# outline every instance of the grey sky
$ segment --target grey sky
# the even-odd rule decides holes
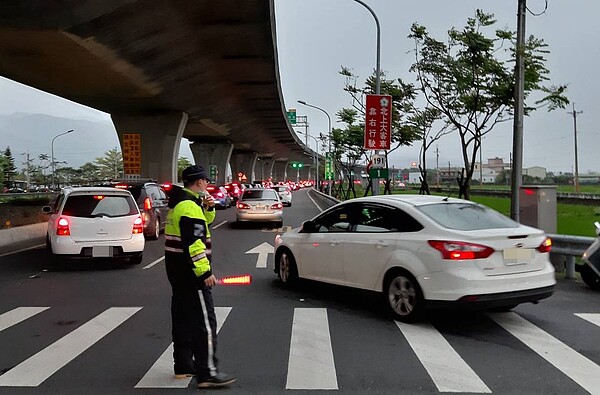
[[[343,90],[344,79],[338,73],[342,65],[349,67],[363,80],[375,69],[375,22],[367,9],[352,0],[276,0],[276,12],[279,65],[286,108],[296,108],[299,115],[309,115],[310,133],[314,136],[327,131],[327,118],[321,112],[299,105],[296,100],[304,100],[325,109],[331,116],[336,127],[335,114],[341,108],[351,106],[350,98]],[[592,170],[600,170],[600,161],[595,151],[600,144],[600,114],[595,110],[600,108],[599,83],[596,71],[600,57],[600,25],[596,22],[600,11],[600,2],[593,0],[548,0],[548,8],[545,14],[538,16],[527,15],[527,33],[545,39],[551,53],[547,56],[552,84],[568,84],[568,96],[583,113],[578,116],[579,168],[582,173]],[[414,59],[410,53],[412,42],[406,37],[413,21],[425,25],[434,37],[444,40],[446,31],[453,26],[461,28],[477,7],[495,14],[499,28],[515,29],[517,1],[479,0],[365,0],[377,14],[381,25],[381,65],[389,77],[413,81],[415,77],[407,71]],[[538,165],[553,171],[572,171],[574,163],[573,120],[567,113],[571,108],[550,113],[540,110],[524,120],[524,167]],[[18,112],[41,113],[110,122],[109,115],[0,78],[0,115]],[[483,142],[483,158],[499,156],[508,161],[512,145],[512,122],[498,126]],[[460,151],[457,136],[451,135],[439,142],[440,166],[460,165]],[[406,167],[418,158],[418,146],[398,149],[391,158],[391,165]],[[543,12],[546,0],[528,0],[528,8],[534,12]],[[429,167],[435,166],[435,158],[432,152],[428,159]],[[184,144],[181,154],[192,157]],[[309,144],[314,148],[314,141],[310,139]],[[1,142],[2,147],[11,142]]]

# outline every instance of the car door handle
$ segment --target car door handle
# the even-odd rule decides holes
[[[382,241],[379,241],[375,243],[376,246],[380,248],[383,247],[387,247],[390,245],[386,242]]]
[[[330,241],[330,245],[332,246],[336,246],[340,244],[340,241],[335,240],[331,240],[333,241]]]

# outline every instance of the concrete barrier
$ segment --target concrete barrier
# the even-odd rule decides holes
[[[2,247],[21,242],[36,238],[44,237],[47,231],[48,225],[46,221],[45,223],[40,223],[15,227],[6,229],[0,229],[0,247]]]

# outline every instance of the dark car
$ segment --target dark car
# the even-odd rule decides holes
[[[156,240],[164,229],[166,225],[166,221],[168,210],[168,198],[164,190],[160,184],[154,181],[142,180],[124,180],[114,183],[114,187],[127,190],[132,194],[138,206],[144,222],[144,234],[147,239]]]
[[[229,195],[226,189],[222,186],[208,185],[206,189],[211,195],[215,202],[215,207],[223,209],[227,208],[232,206],[232,199]]]

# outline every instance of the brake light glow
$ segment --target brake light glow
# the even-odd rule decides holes
[[[539,252],[544,253],[548,253],[551,251],[552,241],[550,238],[546,237],[546,239],[536,248]]]
[[[60,217],[57,223],[57,229],[56,234],[60,236],[69,236],[70,234],[69,222],[66,218]]]
[[[144,210],[148,211],[152,209],[152,200],[148,197],[147,196],[144,200]]]
[[[282,203],[276,203],[272,205],[269,207],[272,209],[283,209],[283,207]]]
[[[115,185],[115,188],[123,189],[127,189],[128,187],[127,185],[123,184],[119,184]]]
[[[105,197],[101,195],[95,195],[94,194],[93,199],[97,200],[101,200]]]
[[[172,184],[168,183],[165,183],[161,184],[161,187],[166,191],[170,191],[172,187]]]
[[[238,209],[250,209],[250,206],[247,204],[242,202],[238,202],[236,206],[237,206]]]
[[[430,246],[441,252],[443,259],[456,260],[483,259],[489,257],[494,252],[493,248],[478,244],[458,241],[430,240],[428,242]]]
[[[217,284],[224,285],[247,285],[251,284],[252,280],[252,279],[251,275],[247,274],[245,275],[231,276],[223,277],[219,279],[217,279]]]
[[[140,215],[134,220],[133,225],[132,234],[139,234],[143,233],[143,221]]]

